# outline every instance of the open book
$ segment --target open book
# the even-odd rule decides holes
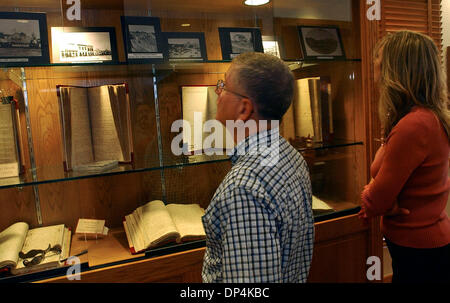
[[[24,222],[19,222],[10,226],[0,233],[0,268],[9,267],[14,275],[39,271],[59,267],[64,263],[59,260],[67,259],[69,255],[71,236],[71,232],[63,224],[29,229],[29,225]],[[25,266],[23,259],[18,256],[20,252],[26,253],[32,250],[46,250],[49,246],[53,247],[60,244],[61,249],[61,253],[50,251],[46,253],[44,258],[40,263],[35,265]],[[28,261],[34,259],[31,257],[26,259]]]
[[[126,234],[132,254],[139,253],[152,248],[171,242],[176,242],[178,243],[195,240],[204,239],[205,235],[201,218],[205,212],[198,204],[171,204],[165,205],[163,201],[158,200],[154,200],[138,208],[132,214],[125,216],[124,226]]]
[[[126,84],[89,87],[58,86],[58,91],[64,148],[64,158],[65,170],[98,171],[110,169],[120,163],[132,163],[132,142],[129,101]]]
[[[20,132],[18,113],[16,102],[12,101],[9,103],[0,103],[0,178],[17,177],[20,173],[22,168],[21,163]]]

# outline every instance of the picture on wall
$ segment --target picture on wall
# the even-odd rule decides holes
[[[169,59],[169,61],[207,61],[206,47],[205,42],[205,38],[204,33],[194,32],[165,32],[164,35],[167,40]]]
[[[80,27],[51,27],[52,47],[52,55],[53,63],[93,63],[114,62],[118,61],[117,51],[116,47],[115,30],[113,27],[90,27],[86,28]]]
[[[263,52],[263,47],[261,33],[259,28],[219,28],[219,34],[221,46],[223,60],[230,60],[242,53],[249,52]]]
[[[40,13],[0,12],[0,66],[7,66],[16,64],[25,65],[44,64],[49,63],[48,36],[47,29],[46,14]]]
[[[166,50],[166,46],[161,31],[159,18],[155,17],[139,17],[121,16],[122,25],[123,39],[124,39],[126,56],[128,62],[143,63],[155,63],[162,62],[167,57]]]
[[[325,27],[313,26],[298,26],[298,30],[303,54],[303,59],[318,59],[316,60],[325,59],[345,59],[345,55],[341,38],[339,28],[332,26]]]

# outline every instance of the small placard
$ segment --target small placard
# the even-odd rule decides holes
[[[78,234],[94,234],[103,235],[105,230],[106,229],[106,234],[108,229],[104,226],[105,224],[105,220],[89,219],[79,219],[76,230],[77,235]]]

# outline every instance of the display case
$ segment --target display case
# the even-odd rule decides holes
[[[277,54],[290,66],[296,80],[319,78],[319,91],[322,95],[322,107],[310,109],[322,112],[321,122],[314,121],[314,127],[322,127],[306,139],[296,128],[302,118],[293,107],[284,118],[279,131],[306,159],[310,171],[314,197],[321,203],[313,205],[316,228],[316,241],[310,281],[365,281],[365,259],[376,251],[373,227],[363,225],[357,220],[360,192],[368,180],[368,115],[363,93],[360,17],[364,9],[359,1],[346,1],[345,15],[331,20],[319,14],[314,20],[292,15],[299,8],[288,1],[275,0],[259,7],[246,6],[239,0],[211,3],[207,1],[152,0],[74,1],[70,4],[60,0],[19,0],[1,4],[0,11],[13,14],[20,12],[45,12],[48,38],[40,40],[42,48],[48,47],[49,62],[33,62],[1,55],[0,88],[3,96],[13,96],[19,105],[19,119],[24,170],[16,177],[0,179],[0,231],[19,221],[27,222],[32,227],[64,224],[74,232],[79,218],[103,219],[110,230],[107,237],[87,241],[73,233],[69,255],[75,255],[86,249],[88,253],[81,256],[81,282],[148,281],[199,282],[205,242],[197,241],[158,248],[134,255],[130,253],[123,225],[124,217],[140,206],[152,200],[184,204],[196,203],[206,209],[216,189],[231,167],[227,154],[208,155],[204,153],[175,155],[171,145],[179,133],[172,131],[172,123],[184,117],[182,102],[182,87],[189,86],[203,87],[214,86],[224,75],[230,65],[230,59],[224,59],[224,46],[218,28],[234,28],[238,33],[257,28],[265,51],[274,43],[278,44]],[[68,170],[65,164],[66,137],[58,90],[60,86],[90,88],[126,83],[129,117],[132,160],[113,168],[99,171],[84,171]],[[300,39],[299,26],[338,27],[344,56],[325,55],[306,60]],[[90,58],[77,58],[68,46],[62,51],[67,40],[58,41],[52,28],[77,28],[77,33],[106,32],[110,34],[110,52],[83,55]],[[202,56],[176,57],[181,53],[192,52],[192,46],[187,42],[171,51],[165,32],[180,33],[203,33]],[[67,266],[30,274],[16,275],[1,273],[0,281],[66,281]],[[127,27],[123,17],[150,17],[151,31]],[[145,50],[135,51],[129,44],[130,28],[135,36],[144,35],[139,45]],[[348,254],[353,257],[350,274],[342,278],[340,272],[349,262],[335,260]],[[5,27],[0,39],[8,38],[21,30]],[[31,47],[6,45],[0,51],[22,51]],[[145,39],[154,39],[156,46],[146,46]],[[315,1],[301,1],[320,10]],[[295,97],[297,101],[302,98],[298,92]],[[89,41],[84,45],[89,53]]]

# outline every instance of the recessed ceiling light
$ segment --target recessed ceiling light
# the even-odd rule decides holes
[[[257,6],[266,4],[271,1],[269,0],[245,0],[244,4],[246,5],[253,6]]]

